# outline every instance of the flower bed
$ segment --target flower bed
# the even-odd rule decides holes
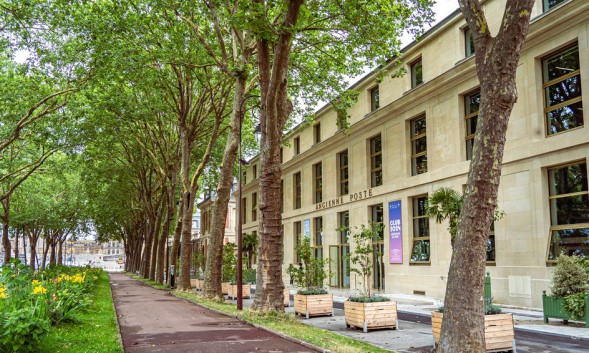
[[[58,267],[41,271],[35,271],[15,260],[9,264],[3,266],[0,275],[0,351],[15,351],[23,352],[35,350],[35,346],[43,334],[62,322],[75,320],[75,314],[89,306],[91,302],[89,296],[100,270],[92,269]]]

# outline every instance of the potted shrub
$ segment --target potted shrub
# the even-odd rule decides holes
[[[588,283],[589,277],[585,268],[586,264],[585,260],[578,256],[568,256],[562,253],[557,259],[558,263],[554,271],[551,290],[552,294],[551,296],[546,295],[546,291],[543,291],[542,301],[543,305],[544,322],[548,324],[549,318],[554,318],[561,319],[566,323],[570,320],[584,321],[587,327],[589,327],[589,297],[587,293],[589,289]]]
[[[515,351],[514,326],[513,317],[511,313],[501,313],[501,307],[497,305],[492,304],[492,298],[485,301],[485,309],[484,328],[486,352],[509,351]],[[434,346],[439,345],[441,329],[443,318],[443,307],[432,313],[432,329],[435,341]]]
[[[372,242],[380,240],[383,227],[379,224],[373,224],[368,227],[362,225],[358,232],[352,235],[355,246],[354,250],[349,256],[352,265],[350,270],[360,275],[362,279],[363,290],[359,296],[351,296],[344,304],[344,310],[346,327],[361,327],[365,333],[370,329],[375,329],[390,328],[395,329],[398,327],[397,312],[397,303],[386,297],[372,295],[370,282],[372,274],[374,250]]]
[[[232,243],[228,243],[223,246],[222,269],[222,294],[229,294],[230,287],[232,280],[235,284],[236,270],[236,265],[235,267],[236,259],[236,244]]]
[[[256,280],[256,270],[251,268],[243,270],[242,285],[242,298],[251,298],[251,284],[255,284]],[[233,277],[228,290],[228,297],[235,299],[237,296],[237,281]]]
[[[315,258],[312,254],[310,244],[310,239],[307,237],[303,237],[302,241],[298,244],[297,249],[301,262],[298,267],[294,266],[289,267],[287,271],[297,285],[304,288],[298,290],[294,297],[295,314],[304,315],[307,319],[312,316],[318,316],[333,315],[333,295],[328,293],[323,287],[323,283],[327,276],[325,269],[325,260]]]

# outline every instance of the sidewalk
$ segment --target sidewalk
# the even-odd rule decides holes
[[[176,297],[165,291],[155,289],[119,273],[110,273],[110,281],[125,353],[161,352],[168,353],[202,353],[289,352],[316,352],[304,346],[237,320],[214,312],[197,305]]]

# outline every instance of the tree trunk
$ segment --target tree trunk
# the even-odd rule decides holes
[[[146,228],[145,239],[141,265],[142,267],[141,274],[144,278],[148,278],[149,276],[150,262],[151,258],[152,238],[153,234],[156,227],[155,222],[155,215],[150,215],[148,218],[148,224]]]
[[[172,247],[170,253],[170,265],[168,269],[167,268],[168,274],[171,266],[177,266],[179,252],[180,242],[182,231],[182,223],[184,208],[183,196],[181,194],[180,202],[178,206],[178,212],[176,218],[176,225],[175,229],[173,242]],[[167,276],[167,281],[170,285],[170,276]]]
[[[182,216],[182,234],[181,241],[182,245],[181,250],[179,281],[178,289],[183,290],[188,290],[191,288],[190,283],[191,245],[192,216],[194,208],[194,200],[192,196],[196,194],[197,188],[191,188],[191,190],[183,195],[184,203],[189,206],[184,208],[184,212]]]
[[[58,243],[57,239],[59,235],[59,231],[54,231],[52,234],[50,242],[50,251],[51,249],[50,256],[50,260],[49,262],[50,266],[55,266],[57,263],[56,255],[56,251],[57,243]]]
[[[515,77],[521,49],[527,33],[533,0],[518,0],[508,1],[501,28],[495,39],[490,35],[485,16],[478,1],[474,0],[460,0],[460,6],[475,37],[475,57],[481,92],[481,100],[472,158],[463,205],[458,225],[458,229],[450,266],[444,306],[445,310],[438,352],[485,352],[484,329],[484,291],[485,257],[488,233],[496,206],[507,127],[512,108],[517,99]]]
[[[175,194],[177,178],[177,167],[171,169],[169,177],[170,183],[167,194],[166,203],[167,208],[165,221],[163,227],[158,247],[156,277],[156,282],[162,284],[164,283],[165,257],[167,244],[170,230],[174,215],[175,209],[174,205],[175,199]]]
[[[158,246],[159,242],[158,234],[160,233],[161,224],[163,211],[163,207],[159,204],[157,212],[155,225],[154,230],[152,236],[152,241],[151,258],[149,270],[149,279],[155,282],[155,276]]]
[[[36,250],[37,244],[39,237],[39,231],[35,229],[32,229],[27,232],[28,239],[29,237],[30,258],[30,265],[33,270],[36,268],[36,261],[35,261],[37,253]]]
[[[303,0],[293,0],[288,2],[288,7],[286,15],[281,26],[282,30],[276,43],[268,43],[267,39],[257,38],[258,55],[259,81],[261,97],[261,128],[262,134],[260,150],[260,168],[261,172],[259,184],[260,194],[259,248],[256,291],[253,308],[259,310],[271,310],[284,311],[283,302],[282,260],[283,238],[280,202],[281,169],[280,160],[280,148],[282,140],[282,132],[293,107],[287,96],[288,72],[292,41],[292,27],[296,25]],[[270,48],[271,44],[274,49],[272,58]]]
[[[46,233],[46,237],[44,239],[44,243],[43,256],[41,268],[45,269],[46,267],[47,257],[50,246],[49,235],[50,234]]]
[[[243,108],[245,96],[246,74],[244,73],[236,78],[236,83],[234,91],[233,108],[231,127],[228,136],[221,166],[220,177],[215,201],[213,203],[211,213],[211,222],[210,241],[206,260],[204,280],[204,296],[211,298],[219,298],[224,297],[221,290],[222,274],[221,268],[222,262],[222,254],[225,231],[226,218],[228,210],[228,204],[234,179],[234,169],[238,147],[240,143],[240,132],[244,115]],[[249,56],[242,60],[249,63]]]
[[[20,231],[19,227],[16,227],[15,232],[15,244],[14,253],[14,257],[18,259],[19,257],[19,231]]]
[[[11,257],[11,245],[9,237],[9,229],[10,207],[10,195],[9,195],[1,201],[3,209],[3,213],[1,218],[2,224],[2,242],[4,253],[3,263],[6,264],[10,261]]]

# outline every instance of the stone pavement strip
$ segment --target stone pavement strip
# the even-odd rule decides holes
[[[172,353],[178,352],[225,353],[266,352],[270,353],[289,352],[316,352],[309,348],[230,317],[222,315],[172,295],[168,292],[155,289],[139,281],[118,273],[110,273],[111,286],[125,353],[159,352]]]

